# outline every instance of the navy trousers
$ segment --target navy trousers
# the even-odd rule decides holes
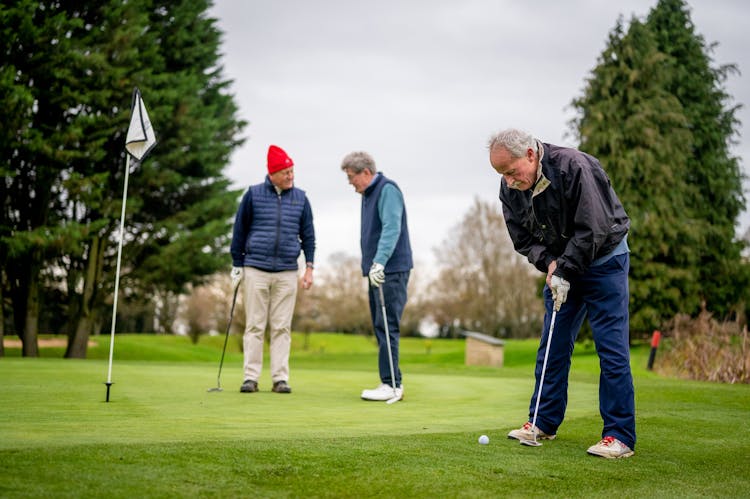
[[[382,286],[385,300],[388,327],[396,387],[401,387],[401,372],[399,366],[399,355],[400,321],[407,301],[407,288],[410,272],[388,273]],[[368,294],[371,317],[379,349],[378,360],[379,372],[381,383],[392,385],[390,369],[383,317],[378,288],[368,286]]]
[[[602,437],[613,436],[634,450],[636,441],[634,389],[630,364],[629,339],[629,289],[628,285],[629,253],[613,257],[603,264],[593,267],[579,279],[572,281],[567,300],[557,313],[537,419],[537,426],[546,434],[555,434],[564,419],[567,402],[568,377],[575,340],[586,316],[591,327],[600,365],[599,394],[599,408],[603,423]],[[529,421],[532,421],[547,342],[553,306],[551,290],[545,285],[544,296],[546,313],[542,335],[538,351],[535,373],[536,383],[529,410]]]

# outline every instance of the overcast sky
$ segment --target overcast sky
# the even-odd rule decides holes
[[[538,0],[531,2],[504,0],[333,1],[279,0],[218,0],[211,12],[223,33],[223,66],[243,119],[249,122],[244,132],[246,143],[233,154],[227,175],[239,189],[262,181],[266,172],[266,153],[270,143],[284,148],[295,162],[295,185],[307,191],[313,208],[317,238],[317,266],[331,266],[330,256],[338,251],[359,256],[359,221],[360,195],[355,193],[340,168],[341,159],[352,150],[364,150],[372,154],[380,170],[399,184],[405,196],[412,245],[418,265],[433,265],[437,251],[477,198],[497,203],[499,178],[489,165],[485,142],[493,132],[510,126],[525,129],[545,142],[576,146],[568,134],[572,99],[579,96],[619,16],[644,18],[657,1]],[[712,53],[714,65],[735,63],[745,75],[732,75],[725,86],[737,104],[750,104],[750,36],[746,26],[750,9],[744,0],[698,0],[690,2],[693,24],[708,43],[719,43]],[[745,174],[749,172],[750,142],[744,135],[750,128],[750,111],[745,107],[737,115],[743,123],[733,154],[741,158]],[[750,223],[750,216],[744,213],[739,224],[743,233]]]

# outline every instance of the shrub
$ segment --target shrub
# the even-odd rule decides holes
[[[728,383],[750,383],[750,345],[748,341],[748,331],[746,325],[741,328],[738,322],[726,322],[720,323],[713,319],[710,313],[704,310],[694,319],[684,314],[678,315],[671,320],[665,333],[666,340],[664,353],[656,367],[658,372],[689,379]]]

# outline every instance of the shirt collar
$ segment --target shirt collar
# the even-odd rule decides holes
[[[380,172],[377,172],[373,177],[368,185],[368,188],[374,184],[378,178],[378,177],[380,174]]]

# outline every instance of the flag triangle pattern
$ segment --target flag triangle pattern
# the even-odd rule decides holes
[[[156,144],[156,137],[146,109],[141,96],[140,90],[136,87],[133,94],[130,125],[128,129],[125,148],[137,161],[142,161]]]

